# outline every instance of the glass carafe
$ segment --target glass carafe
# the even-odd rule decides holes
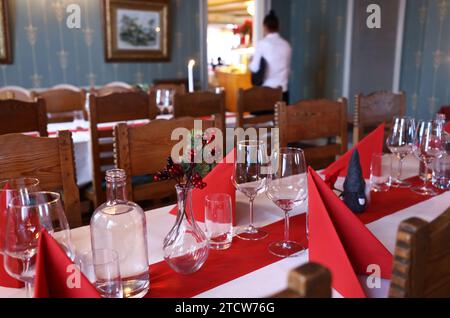
[[[90,225],[91,235],[92,251],[108,249],[118,252],[120,270],[124,297],[131,298],[143,297],[148,292],[150,284],[148,262],[147,235],[145,214],[141,208],[136,204],[127,200],[126,193],[126,175],[124,170],[117,169],[107,171],[106,176],[106,182],[107,202],[98,207],[92,216]]]
[[[176,186],[178,201],[178,209],[177,218],[175,224],[167,236],[164,241],[164,258],[171,268],[178,273],[186,275],[191,274],[199,270],[203,265],[207,259],[209,251],[208,241],[204,232],[200,229],[195,220],[192,208],[192,187],[181,185]]]

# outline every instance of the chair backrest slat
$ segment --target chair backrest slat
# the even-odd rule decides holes
[[[32,92],[22,87],[18,86],[5,86],[0,88],[0,95],[5,94],[5,97],[8,97],[2,99],[13,99],[26,102],[31,102],[35,101],[35,99],[32,94]]]
[[[31,132],[38,132],[43,137],[48,136],[47,129],[47,121],[45,100],[39,99],[35,102],[27,102],[9,99],[0,101],[0,134]]]
[[[21,134],[0,135],[0,179],[6,179],[22,177],[33,177],[39,180],[41,190],[61,192],[66,214],[71,227],[76,227],[81,226],[81,214],[79,192],[77,186],[71,133],[67,131],[60,131],[57,138],[36,137],[28,136]]]
[[[398,230],[397,236],[390,290],[389,296],[397,298],[431,298],[450,297],[450,208],[431,223],[417,218],[411,218],[401,223]]]

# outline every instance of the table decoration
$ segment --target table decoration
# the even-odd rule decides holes
[[[95,288],[68,257],[56,241],[46,230],[41,230],[40,237],[38,243],[38,248],[36,264],[36,272],[34,298],[100,298],[99,294]]]
[[[107,201],[96,209],[91,219],[90,226],[92,251],[95,251],[107,249],[114,250],[118,253],[121,278],[125,298],[138,298],[142,297],[147,293],[150,286],[150,276],[148,270],[148,249],[146,217],[141,207],[135,203],[131,202],[127,200],[126,182],[126,174],[124,170],[120,169],[114,169],[106,171],[106,191]]]
[[[364,212],[367,204],[367,200],[365,192],[366,188],[366,184],[364,179],[362,175],[359,152],[355,149],[350,160],[348,168],[347,176],[344,182],[344,190],[342,194],[343,200],[345,204],[352,212],[356,213],[360,213]]]
[[[339,176],[345,177],[347,173],[348,164],[355,149],[359,149],[358,150],[361,156],[360,161],[363,175],[365,179],[370,179],[370,170],[371,160],[373,153],[382,153],[385,126],[386,125],[382,124],[363,139],[350,150],[333,163],[322,172],[326,176],[330,176],[334,175],[338,173]]]
[[[326,185],[314,170],[309,168],[308,189],[309,196],[308,201],[309,211],[308,215],[309,233],[309,260],[322,264],[329,268],[333,275],[333,287],[345,297],[365,297],[365,294],[356,274],[367,275],[370,265],[377,265],[380,270],[381,278],[389,279],[391,274],[392,256],[383,245]]]
[[[233,225],[236,225],[236,191],[234,186],[232,183],[232,178],[234,167],[235,150],[233,150],[209,172],[203,180],[207,185],[207,187],[200,189],[193,189],[192,194],[192,200],[194,219],[198,222],[205,222],[204,207],[205,199],[207,195],[217,193],[225,193],[231,196],[232,200],[232,213]],[[174,207],[170,212],[171,214],[176,215],[178,212],[178,208]]]

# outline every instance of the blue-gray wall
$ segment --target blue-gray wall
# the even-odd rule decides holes
[[[293,50],[292,70],[290,84],[291,103],[302,99],[307,99],[323,97],[335,98],[342,97],[343,70],[346,22],[346,12],[347,0],[272,0],[272,7],[277,13],[281,21],[281,32],[291,43]]]
[[[199,0],[171,0],[172,8],[172,44],[171,63],[105,63],[104,56],[102,17],[102,0],[9,0],[10,10],[9,14],[14,32],[13,40],[15,44],[14,51],[14,65],[0,66],[0,85],[19,85],[29,88],[48,87],[62,83],[70,83],[78,86],[101,85],[111,81],[118,80],[133,83],[150,82],[156,78],[164,78],[187,77],[186,63],[191,57],[198,61],[200,44],[199,29]],[[78,3],[82,10],[82,29],[78,30],[66,28],[65,7],[60,5],[64,3]]]
[[[434,115],[442,105],[450,105],[450,0],[408,0],[407,5],[404,40],[401,83],[401,89],[408,93],[408,110],[411,115],[426,119]]]

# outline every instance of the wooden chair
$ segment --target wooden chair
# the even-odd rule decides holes
[[[133,120],[146,119],[151,120],[156,118],[157,110],[151,102],[151,97],[144,92],[133,92],[131,93],[114,93],[106,96],[100,97],[93,95],[90,96],[90,105],[89,116],[91,128],[91,142],[93,161],[93,190],[86,193],[88,198],[96,207],[105,201],[105,192],[102,186],[105,172],[108,168],[114,167],[113,146],[113,128],[109,129],[99,129],[98,124],[124,122]]]
[[[384,122],[386,123],[386,131],[389,131],[392,120],[394,116],[404,116],[406,111],[406,97],[404,91],[397,94],[385,91],[379,91],[366,96],[359,94],[355,96],[354,112],[353,117],[353,144],[355,144],[361,140],[364,136]]]
[[[48,118],[49,123],[53,123],[73,121],[74,117],[73,111],[83,111],[86,119],[85,103],[86,101],[86,92],[74,86],[66,84],[58,85],[46,91],[40,92],[33,92],[34,96],[43,98],[46,102]]]
[[[246,90],[240,89],[238,96],[238,102],[237,127],[244,128],[255,125],[264,124],[275,121],[273,113],[275,104],[283,100],[283,93],[281,88],[275,89],[267,87],[254,87]],[[245,113],[260,113],[263,112],[264,114],[253,116],[255,117],[245,118]],[[266,125],[266,127],[272,127],[272,125]]]
[[[51,138],[27,136],[22,134],[10,134],[0,136],[0,179],[6,179],[22,177],[33,177],[39,180],[41,190],[62,192],[62,198],[67,218],[72,229],[81,225],[81,215],[79,191],[77,187],[74,160],[73,147],[71,133],[67,131],[60,131],[58,138]]]
[[[44,137],[48,136],[47,129],[47,121],[45,100],[39,99],[35,102],[27,102],[9,99],[7,100],[0,100],[0,135],[5,134],[31,132],[38,132],[40,136]]]
[[[279,129],[279,139],[280,147],[285,147],[294,144],[304,150],[307,163],[315,169],[320,169],[324,168],[336,160],[336,156],[344,154],[347,150],[347,100],[344,98],[337,101],[325,100],[309,100],[301,101],[294,105],[288,106],[283,102],[277,103],[275,109],[275,124]],[[324,139],[325,145],[318,145],[311,141]],[[330,139],[336,139],[336,141],[330,143]]]
[[[167,165],[167,157],[171,156],[172,148],[180,141],[174,141],[170,139],[173,131],[178,128],[185,128],[191,131],[194,127],[194,118],[188,117],[170,120],[155,120],[144,126],[134,127],[130,127],[125,124],[120,124],[115,127],[115,150],[116,167],[126,170],[127,178],[127,187],[128,197],[137,202],[148,201],[157,201],[167,198],[175,197],[175,185],[174,181],[167,181],[153,182],[153,176]],[[203,131],[214,127],[216,128],[213,121],[204,121],[202,125]],[[146,176],[143,181],[133,185],[133,178]]]
[[[14,99],[14,95],[15,96],[13,92],[9,91],[3,91],[5,92],[0,92],[0,100],[3,100]]]
[[[281,292],[272,296],[271,298],[331,298],[332,292],[331,284],[332,280],[331,272],[323,266],[315,263],[307,263],[291,271],[288,277],[288,288]]]
[[[35,99],[30,91],[22,87],[16,86],[7,86],[0,88],[0,95],[2,95],[6,97],[1,99],[13,99],[26,102],[33,102],[36,100]]]
[[[224,92],[217,94],[205,91],[206,92],[197,92],[174,96],[174,118],[189,117],[200,118],[213,116],[215,123],[215,127],[221,130],[223,134],[225,145],[226,131],[225,96]]]
[[[443,297],[450,298],[450,208],[445,213],[430,223],[418,218],[411,218],[401,223],[398,230],[389,296],[396,298],[439,298]]]
[[[188,79],[186,78],[180,78],[178,79],[155,79],[153,82],[153,86],[161,86],[161,87],[166,85],[177,86],[182,86],[184,87],[184,91],[187,92],[188,90]]]
[[[93,88],[92,88],[90,92],[91,94],[95,94],[99,97],[104,96],[115,93],[120,93],[133,92],[138,91],[134,87],[124,82],[114,81],[116,82],[111,82],[97,89]]]

